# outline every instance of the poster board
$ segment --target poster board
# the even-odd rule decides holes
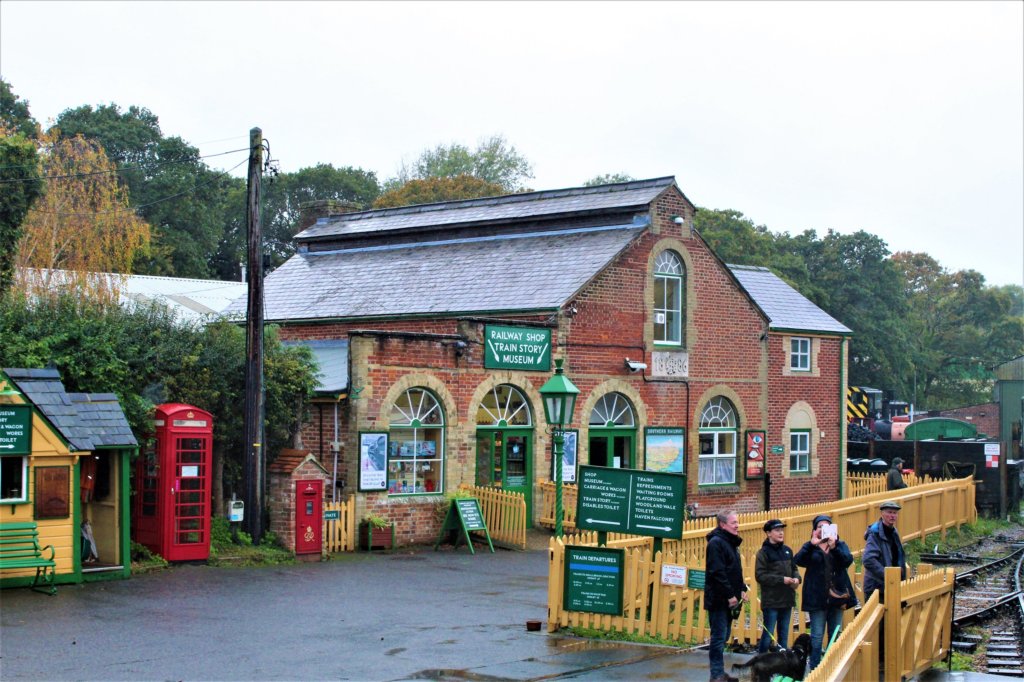
[[[686,431],[684,427],[646,427],[644,431],[645,451],[645,469],[649,471],[680,474],[685,472],[685,453]]]
[[[746,444],[744,460],[745,475],[745,479],[750,480],[764,479],[765,472],[766,432],[761,430],[746,431]]]
[[[578,430],[562,430],[563,440],[562,479],[563,484],[568,483],[576,483],[577,479],[578,445]],[[552,438],[552,481],[557,480],[555,468],[554,446]]]
[[[618,469],[595,466],[581,465],[578,485],[576,527],[583,530],[596,530],[600,532],[621,532],[660,538],[682,538],[682,510],[685,504],[685,475],[627,469]]]
[[[475,554],[470,531],[482,531],[486,539],[491,552],[495,551],[483,516],[477,498],[456,498],[451,502],[435,546],[435,552],[447,535],[451,544],[457,547],[460,541],[465,540],[472,554]]]
[[[389,434],[385,432],[359,432],[359,463],[358,490],[362,492],[381,491],[386,490],[387,484],[388,452],[388,444]]]

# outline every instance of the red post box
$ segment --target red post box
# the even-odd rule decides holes
[[[322,550],[323,508],[323,480],[300,480],[295,482],[295,498],[296,502],[295,519],[296,523],[295,542],[295,555],[314,554],[320,554]]]
[[[132,538],[169,561],[207,560],[210,552],[212,428],[212,415],[204,410],[185,404],[163,404],[156,407],[154,426],[154,439],[139,458],[136,465],[132,528]]]

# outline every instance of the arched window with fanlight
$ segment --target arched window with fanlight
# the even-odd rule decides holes
[[[628,398],[620,392],[610,392],[598,399],[591,411],[589,418],[588,461],[589,465],[617,468],[635,468],[635,444],[636,432],[634,407]]]
[[[410,388],[403,392],[392,406],[389,422],[389,432],[388,491],[392,494],[426,494],[443,492],[444,468],[444,414],[441,404],[431,392],[424,388]]]
[[[654,343],[661,345],[681,346],[683,342],[684,319],[685,269],[681,258],[675,251],[665,250],[657,255],[654,265],[654,305],[653,309],[654,335]]]
[[[522,391],[513,385],[503,384],[491,388],[478,403],[476,415],[477,432],[476,465],[476,485],[501,487],[504,491],[522,493],[526,499],[529,519],[532,496],[533,460],[532,452],[533,418],[529,403]]]
[[[729,400],[721,396],[710,399],[705,405],[701,413],[699,425],[698,485],[721,485],[734,484],[736,480],[736,460],[738,433],[738,427],[735,409]]]

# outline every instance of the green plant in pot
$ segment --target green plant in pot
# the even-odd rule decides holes
[[[384,517],[370,512],[365,515],[360,524],[359,540],[361,550],[371,550],[376,548],[391,549],[394,545],[394,524]]]

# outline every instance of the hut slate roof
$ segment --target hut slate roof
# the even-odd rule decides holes
[[[105,447],[132,447],[138,445],[115,394],[109,393],[67,393],[56,369],[44,369],[5,368],[4,372],[21,393],[41,412],[52,425],[75,450],[90,451]]]
[[[769,319],[769,328],[775,330],[818,332],[834,334],[852,334],[851,330],[833,318],[768,269],[764,267],[736,265],[729,265],[728,267],[755,303]]]

